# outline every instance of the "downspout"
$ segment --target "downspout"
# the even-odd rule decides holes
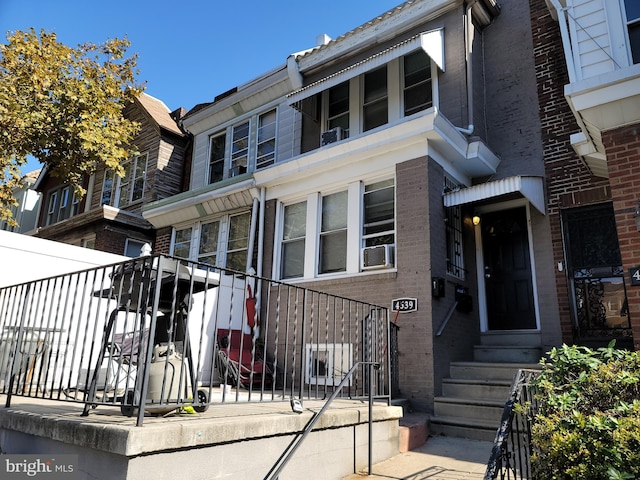
[[[473,81],[472,54],[474,29],[471,11],[472,7],[475,2],[472,2],[466,6],[464,16],[464,30],[465,52],[466,74],[467,103],[468,109],[468,128],[456,127],[458,131],[466,135],[470,135],[474,132],[473,115]]]
[[[263,266],[264,246],[264,232],[265,214],[266,190],[263,186],[260,190],[259,209],[258,243],[257,264],[256,268],[257,272],[257,278],[255,291],[254,293],[256,301],[256,311],[260,313],[261,299]],[[256,326],[257,335],[260,335],[260,326]]]
[[[251,218],[250,230],[248,242],[247,261],[246,263],[247,267],[247,274],[253,268],[252,261],[255,242],[255,237],[257,221],[258,198],[254,198],[253,201],[252,211]]]
[[[576,73],[575,64],[573,60],[571,44],[567,21],[567,13],[568,7],[562,7],[558,0],[548,0],[556,10],[557,16],[557,20],[559,24],[565,57],[565,60],[567,67],[569,79],[569,83],[574,83],[576,80]]]

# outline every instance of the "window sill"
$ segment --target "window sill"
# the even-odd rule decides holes
[[[312,278],[299,278],[285,279],[279,280],[285,283],[294,285],[303,284],[307,286],[311,284],[324,284],[329,282],[334,284],[349,283],[353,282],[354,279],[361,280],[367,280],[371,277],[375,277],[377,281],[380,280],[381,275],[383,279],[395,279],[397,276],[397,268],[387,268],[383,269],[364,271],[353,273],[325,274]]]

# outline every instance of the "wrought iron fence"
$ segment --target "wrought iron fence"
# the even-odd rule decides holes
[[[364,368],[353,373],[340,393],[345,398],[367,398],[370,392],[377,398],[389,399],[391,388],[390,353],[390,325],[386,308],[238,272],[166,256],[151,256],[0,289],[0,393],[7,395],[6,406],[14,395],[84,404],[84,414],[99,406],[119,408],[121,414],[137,417],[137,424],[141,426],[145,413],[164,414],[179,409],[204,411],[214,403],[280,401],[295,398],[325,398],[337,387],[354,364],[373,361],[381,366],[372,376]]]
[[[531,456],[532,452],[531,433],[531,420],[538,409],[535,388],[531,382],[540,374],[539,370],[520,369],[517,373],[512,384],[508,401],[505,404],[500,424],[496,434],[492,451],[485,475],[484,480],[502,479],[531,479]],[[515,408],[518,404],[523,408]]]

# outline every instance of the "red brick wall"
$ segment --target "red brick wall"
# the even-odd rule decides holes
[[[636,124],[603,133],[602,139],[606,149],[607,160],[610,177],[610,184],[619,241],[623,265],[626,276],[629,268],[640,265],[640,233],[637,228],[635,214],[640,198],[640,124]],[[636,286],[630,286],[626,277],[627,292],[630,320],[631,319],[635,349],[640,351],[640,288]]]
[[[548,201],[548,213],[551,229],[554,263],[565,262],[561,226],[561,209],[591,203],[595,203],[607,200],[609,195],[607,179],[593,177],[591,173],[582,160],[577,156],[570,143],[570,135],[579,131],[575,118],[564,97],[564,85],[569,83],[558,24],[551,16],[545,0],[530,0],[532,31],[536,71],[541,129]],[[566,268],[561,272],[556,269],[556,283],[563,342],[573,343],[573,331]]]
[[[166,227],[160,229],[156,231],[156,236],[155,243],[153,249],[153,254],[169,254],[170,250],[172,231],[172,227]]]

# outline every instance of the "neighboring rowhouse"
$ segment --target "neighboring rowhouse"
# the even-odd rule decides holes
[[[17,204],[11,207],[12,217],[19,225],[13,226],[6,221],[0,222],[0,229],[17,233],[28,233],[35,229],[40,203],[40,194],[32,188],[36,182],[41,170],[39,169],[27,173],[22,177],[20,185],[12,190]]]
[[[145,206],[143,216],[158,229],[158,250],[243,271],[251,267],[264,276],[386,306],[398,298],[417,299],[415,311],[391,316],[399,325],[399,388],[417,410],[433,412],[452,361],[474,359],[474,346],[483,343],[483,351],[519,343],[532,349],[523,361],[536,362],[542,349],[561,342],[550,228],[544,192],[544,165],[529,6],[526,0],[506,2],[501,9],[495,1],[410,0],[334,40],[322,35],[314,48],[290,55],[285,64],[192,110],[184,117],[184,126],[194,137],[190,191]],[[487,428],[491,439],[497,423],[492,420]]]
[[[536,57],[545,148],[547,188],[563,339],[567,343],[601,346],[615,338],[618,346],[640,349],[640,193],[640,3],[636,0],[547,0],[532,1],[535,12]]]
[[[183,188],[184,160],[191,141],[179,126],[181,109],[171,113],[164,103],[144,93],[124,109],[124,116],[141,123],[141,130],[133,142],[139,152],[124,165],[126,174],[123,178],[114,175],[114,171],[102,169],[85,179],[86,196],[80,201],[74,195],[73,188],[61,183],[44,169],[34,188],[43,193],[43,200],[35,236],[112,253],[136,257],[140,255],[141,247],[146,243],[153,244],[155,237],[154,227],[141,216],[142,205],[179,193]]]

